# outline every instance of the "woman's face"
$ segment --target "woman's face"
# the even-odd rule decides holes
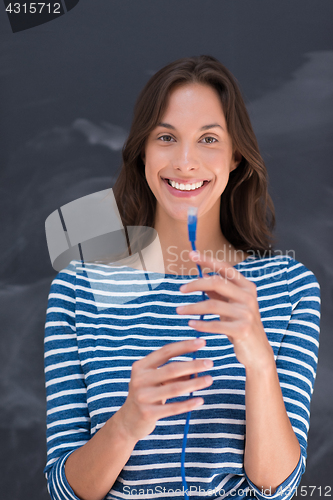
[[[199,217],[211,211],[219,215],[220,197],[228,182],[229,173],[236,168],[241,159],[241,155],[233,152],[232,142],[227,130],[226,122],[219,97],[215,89],[209,86],[196,83],[190,83],[176,88],[170,93],[167,108],[160,122],[147,138],[144,157],[146,180],[157,201],[157,215],[161,216],[163,212],[173,219],[182,220],[187,220],[187,211],[190,206],[198,208]],[[168,181],[178,182],[173,188]]]

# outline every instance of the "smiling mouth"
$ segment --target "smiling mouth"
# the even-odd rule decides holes
[[[211,181],[207,181],[209,180],[200,181],[193,183],[188,182],[186,183],[179,183],[166,178],[161,178],[163,179],[163,181],[167,182],[170,186],[178,190],[179,191],[186,191],[184,192],[191,191],[195,191],[195,190],[200,188]]]

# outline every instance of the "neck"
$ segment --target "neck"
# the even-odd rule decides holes
[[[155,228],[158,234],[163,256],[165,271],[166,274],[188,275],[198,275],[197,267],[194,262],[190,260],[188,255],[192,248],[188,236],[188,231],[187,220],[181,220],[172,218],[165,212],[160,212],[156,211]],[[235,249],[227,240],[222,233],[219,220],[219,210],[215,210],[215,215],[211,211],[198,218],[196,237],[196,249],[201,253],[208,257],[221,261],[227,262],[233,265],[245,259],[247,256],[244,252]],[[210,272],[212,269],[202,268],[202,272]]]

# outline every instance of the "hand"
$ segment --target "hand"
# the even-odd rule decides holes
[[[210,386],[213,381],[212,376],[205,376],[190,378],[194,374],[205,371],[213,366],[212,360],[198,359],[184,362],[174,361],[166,364],[171,358],[196,351],[205,345],[205,339],[195,339],[178,342],[168,344],[133,363],[128,395],[124,404],[118,412],[121,416],[122,425],[128,436],[137,441],[145,437],[153,431],[159,419],[191,411],[204,403],[203,397],[191,398],[181,402],[165,403],[167,399],[184,395]]]
[[[190,252],[189,256],[194,261],[207,267],[220,275],[211,276],[207,275],[180,287],[180,291],[186,293],[198,291],[204,291],[211,299],[176,308],[177,313],[198,315],[207,314],[219,315],[221,320],[211,321],[190,320],[188,324],[200,332],[205,332],[225,334],[232,343],[238,361],[248,368],[254,367],[258,369],[271,365],[274,360],[273,351],[269,343],[261,321],[257,297],[256,285],[247,279],[233,267],[227,263],[205,257],[201,257],[198,252]]]

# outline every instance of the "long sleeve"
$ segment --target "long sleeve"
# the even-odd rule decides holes
[[[65,476],[65,462],[70,453],[87,442],[90,437],[90,420],[87,405],[87,390],[79,358],[75,324],[75,264],[71,263],[66,269],[59,273],[52,283],[49,295],[45,329],[45,377],[47,401],[47,463],[44,471],[50,495],[53,500],[73,500],[77,499]]]
[[[45,471],[52,500],[77,500],[65,477],[65,462],[70,453],[87,442],[93,433],[99,430],[125,401],[133,362],[168,343],[193,337],[193,329],[187,325],[188,319],[179,317],[175,312],[175,305],[184,303],[184,295],[178,290],[184,279],[170,275],[163,277],[154,274],[150,278],[157,287],[147,291],[145,274],[133,269],[85,263],[84,270],[78,261],[60,273],[53,282],[50,291],[45,334],[45,368],[47,399],[47,432],[48,458]],[[206,334],[208,345],[201,355],[214,358],[214,387],[204,393],[205,405],[192,417],[187,450],[186,471],[193,500],[201,497],[199,491],[211,491],[215,499],[226,493],[231,498],[256,498],[260,500],[291,500],[305,467],[309,412],[317,364],[319,329],[319,286],[314,275],[301,264],[285,256],[263,259],[251,258],[238,266],[242,272],[256,282],[264,327],[274,351],[278,375],[287,412],[301,447],[302,455],[296,468],[272,496],[257,489],[243,474],[243,446],[245,435],[245,368],[236,360],[229,340],[218,335]],[[180,471],[181,444],[185,421],[184,416],[159,420],[153,433],[137,443],[129,460],[106,497],[111,500],[129,495],[133,498],[143,498],[146,493],[160,500],[171,497],[165,490],[174,491],[174,498],[183,498]],[[247,487],[255,491],[250,495],[243,492]]]
[[[295,433],[299,441],[301,452],[299,463],[291,474],[277,489],[273,495],[260,490],[247,478],[249,485],[255,492],[257,498],[261,500],[271,499],[278,500],[288,500],[292,498],[303,474],[306,462],[307,438],[309,429],[310,405],[316,374],[318,357],[319,339],[320,305],[320,290],[319,285],[313,273],[300,263],[294,260],[290,260],[287,271],[287,281],[291,305],[291,316],[276,358],[276,365],[286,410]]]

